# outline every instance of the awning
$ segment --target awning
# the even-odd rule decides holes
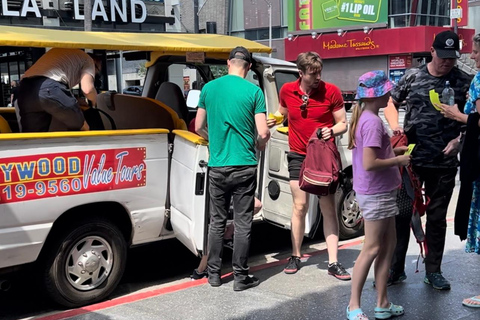
[[[135,50],[165,52],[178,54],[188,52],[202,52],[229,53],[235,46],[243,46],[253,53],[270,53],[272,49],[259,43],[241,38],[230,36],[214,34],[163,33],[130,33],[108,32],[97,32],[75,31],[51,29],[22,27],[0,26],[0,46],[39,47],[50,47],[107,50]]]

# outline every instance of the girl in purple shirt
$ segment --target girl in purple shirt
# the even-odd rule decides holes
[[[356,98],[360,101],[355,107],[350,123],[349,142],[349,149],[352,149],[353,177],[353,186],[365,223],[365,238],[363,247],[356,261],[353,271],[351,294],[350,302],[347,308],[347,318],[351,320],[369,319],[360,307],[361,293],[373,261],[375,260],[375,281],[378,295],[377,300],[377,306],[374,310],[376,319],[384,319],[405,314],[402,306],[395,305],[388,300],[387,293],[387,284],[388,274],[396,242],[395,217],[398,213],[396,202],[397,190],[401,183],[401,178],[397,166],[407,166],[410,161],[410,156],[404,155],[395,156],[396,153],[403,154],[407,148],[403,147],[392,149],[390,138],[378,113],[380,108],[386,107],[393,85],[383,71],[373,71],[362,75],[359,79]]]

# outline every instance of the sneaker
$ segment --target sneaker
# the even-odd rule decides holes
[[[207,270],[205,270],[202,272],[198,272],[198,269],[194,269],[191,276],[190,275],[191,280],[198,280],[203,278],[208,277],[208,273]]]
[[[387,281],[387,287],[397,284],[406,280],[407,278],[406,274],[403,270],[401,273],[397,273],[390,269],[389,274]],[[374,280],[373,283],[373,287],[377,286],[376,285]]]
[[[208,277],[208,283],[213,287],[218,287],[222,285],[222,281],[220,275],[218,274],[209,274]]]
[[[291,256],[289,259],[287,264],[285,268],[284,267],[284,272],[287,274],[294,274],[299,270],[300,266],[300,257],[295,256]]]
[[[236,291],[242,291],[250,288],[255,287],[259,285],[260,281],[259,279],[253,276],[248,276],[245,280],[241,281],[234,281],[233,290]]]
[[[233,248],[234,244],[233,239],[224,239],[224,243],[223,244],[224,248],[225,248],[229,249],[233,251]]]
[[[426,273],[424,280],[424,283],[432,285],[434,289],[441,290],[450,290],[451,288],[449,281],[444,278],[441,272],[438,272],[434,273]]]
[[[328,265],[328,274],[333,276],[341,280],[351,280],[351,276],[339,262],[335,262],[333,263]]]

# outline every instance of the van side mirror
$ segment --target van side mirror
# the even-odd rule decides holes
[[[197,108],[199,102],[200,94],[201,91],[200,90],[192,89],[188,92],[186,103],[187,107],[192,108]]]

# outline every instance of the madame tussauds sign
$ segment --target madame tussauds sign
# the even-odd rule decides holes
[[[129,20],[134,23],[142,23],[146,20],[147,12],[145,4],[142,0],[108,0],[109,4],[109,9],[107,13],[107,9],[101,0],[93,0],[92,13],[92,20],[99,18],[105,21],[109,21],[113,22],[117,21],[117,15],[125,24]],[[35,0],[23,0],[22,9],[18,11],[9,9],[8,4],[8,0],[2,0],[2,8],[3,16],[26,17],[28,13],[34,14],[37,18],[41,18],[42,16]],[[74,12],[74,20],[84,20],[84,15],[80,13],[79,0],[73,0]],[[141,12],[140,16],[137,16],[135,10],[137,5],[141,8]],[[130,19],[127,18],[127,8],[130,8]]]

